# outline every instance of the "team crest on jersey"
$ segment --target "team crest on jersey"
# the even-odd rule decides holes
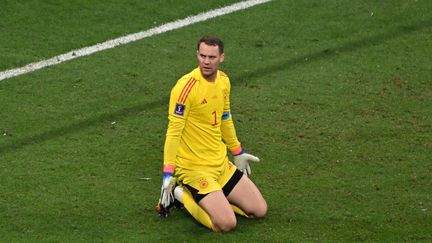
[[[182,104],[176,103],[174,114],[181,116],[185,115],[184,114],[185,108],[186,108],[184,104]]]
[[[203,189],[207,188],[208,187],[208,183],[206,179],[204,178],[200,178],[199,183],[200,188]]]

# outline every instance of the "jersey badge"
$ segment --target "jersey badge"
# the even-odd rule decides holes
[[[182,104],[176,103],[174,114],[181,116],[185,115],[184,114],[185,108],[186,108],[184,104]]]

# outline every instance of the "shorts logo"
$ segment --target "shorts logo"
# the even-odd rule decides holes
[[[228,162],[228,169],[231,170],[231,169],[233,166],[234,165],[230,162]]]
[[[199,183],[200,188],[203,189],[207,188],[208,184],[207,180],[204,178],[200,178]]]
[[[185,105],[183,104],[176,103],[174,114],[182,116],[184,115],[185,107]]]

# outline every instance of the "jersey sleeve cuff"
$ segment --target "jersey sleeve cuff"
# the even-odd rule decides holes
[[[170,164],[164,164],[163,167],[163,172],[165,173],[169,173],[174,174],[175,166]]]
[[[239,146],[231,150],[232,155],[235,155],[233,156],[241,154],[243,151],[241,145],[239,145]]]

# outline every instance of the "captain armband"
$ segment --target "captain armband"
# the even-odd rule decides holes
[[[230,115],[230,111],[226,111],[228,112],[224,112],[222,116],[222,120],[225,121],[223,120],[228,120],[229,119],[231,114]]]

